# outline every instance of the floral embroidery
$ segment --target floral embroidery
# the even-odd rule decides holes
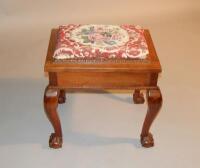
[[[56,59],[62,59],[85,58],[97,58],[95,57],[104,58],[132,58],[145,59],[148,54],[148,49],[144,35],[144,30],[139,27],[131,25],[123,25],[119,26],[115,25],[75,25],[71,24],[64,26],[60,26],[59,29],[56,49],[53,57]]]
[[[71,32],[71,39],[83,45],[88,45],[92,47],[93,48],[103,50],[108,50],[113,47],[117,47],[126,43],[129,39],[129,37],[126,31],[122,29],[118,26],[104,25],[97,25],[99,26],[93,25],[83,25],[76,29]]]

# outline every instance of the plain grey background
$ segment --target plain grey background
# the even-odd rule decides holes
[[[48,0],[0,0],[0,130],[0,167],[5,168],[14,167],[18,168],[29,167],[39,168],[49,167],[92,168],[124,168],[139,167],[186,168],[191,167],[196,168],[200,167],[200,143],[199,123],[200,113],[199,101],[200,93],[199,63],[200,59],[199,53],[200,39],[200,0],[156,0],[148,1],[142,0],[138,1],[132,0],[103,0],[99,1],[93,0],[54,1]],[[147,108],[146,104],[142,105],[133,105],[131,92],[108,92],[111,94],[97,93],[68,93],[67,98],[67,103],[58,107],[62,123],[64,136],[64,144],[62,149],[54,150],[48,148],[48,136],[52,132],[52,128],[43,111],[43,91],[48,82],[43,71],[43,67],[51,28],[68,23],[122,24],[127,23],[137,24],[150,29],[163,69],[162,74],[159,79],[159,85],[162,91],[164,101],[162,109],[152,128],[155,140],[155,148],[145,149],[140,146],[139,139],[142,124]]]

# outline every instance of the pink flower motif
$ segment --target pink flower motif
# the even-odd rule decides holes
[[[87,58],[90,54],[88,51],[85,51],[84,54]]]
[[[114,40],[119,40],[120,38],[119,34],[112,34],[112,35],[111,39]]]

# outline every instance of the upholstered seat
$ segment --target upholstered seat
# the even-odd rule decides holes
[[[88,58],[92,59],[94,58],[111,59],[115,58],[132,59],[146,59],[149,53],[147,44],[144,35],[144,30],[138,26],[128,25],[93,25],[91,24],[81,25],[70,24],[61,26],[60,25],[57,36],[56,48],[53,55],[54,59],[58,60],[81,58],[85,59]]]

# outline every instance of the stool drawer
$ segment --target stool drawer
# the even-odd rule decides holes
[[[151,74],[147,73],[143,73],[123,72],[61,72],[56,74],[57,80],[57,86],[67,88],[90,88],[99,89],[103,88],[112,89],[125,89],[137,87],[142,87],[149,86],[151,83]]]

